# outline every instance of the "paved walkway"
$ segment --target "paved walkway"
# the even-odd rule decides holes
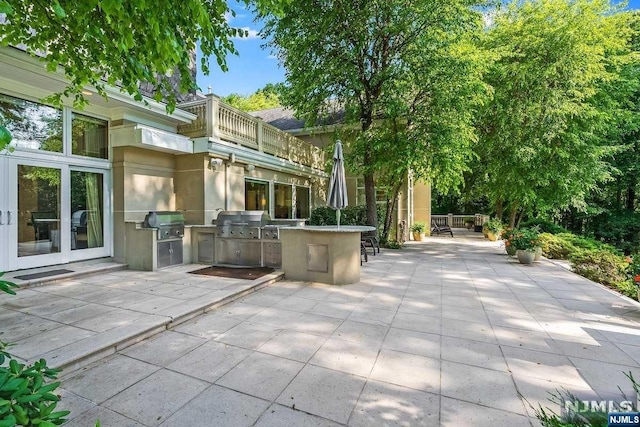
[[[428,242],[408,245],[401,251],[385,250],[364,266],[361,283],[340,287],[282,281],[200,316],[81,369],[68,372],[62,377],[62,406],[72,410],[69,426],[93,426],[98,417],[104,427],[147,426],[375,426],[379,425],[430,426],[539,426],[519,392],[531,403],[549,405],[547,392],[561,387],[594,399],[619,399],[618,384],[631,396],[630,386],[623,373],[630,371],[640,378],[640,307],[546,260],[527,268],[506,255],[498,243],[454,237],[431,238]],[[121,283],[132,283],[124,274]]]

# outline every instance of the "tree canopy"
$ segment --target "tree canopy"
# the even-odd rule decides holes
[[[484,184],[481,189],[497,205],[507,204],[511,209],[513,222],[518,209],[544,211],[582,203],[585,197],[597,184],[610,179],[612,170],[607,160],[620,149],[609,137],[624,116],[628,97],[633,85],[621,78],[620,70],[634,58],[630,54],[629,43],[632,32],[628,22],[629,14],[618,10],[606,0],[531,0],[515,2],[495,15],[493,24],[487,32],[482,47],[491,51],[496,57],[487,74],[486,81],[493,89],[493,96],[479,122],[481,141],[478,153],[481,159],[475,166],[475,179]]]
[[[247,112],[269,109],[281,106],[280,95],[279,95],[284,85],[281,83],[274,84],[270,83],[264,87],[249,95],[245,95],[233,93],[220,99],[226,103],[234,107]]]
[[[398,0],[340,0],[331,2],[294,0],[285,6],[282,16],[266,16],[265,33],[285,68],[288,83],[283,92],[283,103],[293,109],[310,124],[314,124],[337,107],[345,109],[345,121],[360,128],[361,134],[354,139],[351,149],[359,155],[358,163],[364,175],[368,222],[377,224],[375,188],[376,161],[381,153],[386,157],[395,152],[402,153],[393,146],[380,149],[375,148],[375,141],[395,141],[377,134],[376,119],[397,117],[410,111],[413,101],[424,107],[430,104],[436,79],[429,80],[430,67],[436,64],[446,65],[438,59],[452,54],[448,49],[460,35],[477,28],[481,15],[472,8],[477,2],[469,0],[421,0],[410,2]],[[430,126],[421,127],[416,119],[411,135],[400,136],[408,141],[421,143],[429,138],[425,133]],[[381,129],[382,134],[393,128],[393,123],[386,122]],[[454,82],[467,77],[455,73]],[[425,159],[416,154],[411,160]],[[422,117],[432,112],[425,110]]]
[[[218,66],[226,70],[226,54],[236,53],[231,38],[245,36],[246,30],[234,28],[228,23],[227,14],[233,14],[225,0],[185,0],[179,3],[166,0],[147,1],[85,0],[81,1],[61,0],[0,0],[0,45],[22,46],[30,53],[45,62],[49,71],[62,70],[71,83],[62,91],[49,99],[59,106],[65,97],[71,97],[78,108],[87,103],[81,92],[88,85],[95,87],[99,94],[106,97],[105,85],[117,86],[138,100],[144,99],[139,85],[146,82],[154,87],[154,99],[166,101],[170,112],[176,106],[176,89],[183,93],[197,89],[193,71],[197,43],[203,55],[199,63],[204,73],[209,73],[209,56],[215,57]],[[252,3],[263,12],[277,13],[282,0],[241,0],[246,4]],[[175,73],[180,79],[170,79]]]

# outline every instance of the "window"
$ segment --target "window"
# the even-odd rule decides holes
[[[310,218],[310,188],[308,187],[296,186],[296,218]]]
[[[364,178],[357,178],[356,197],[356,203],[359,205],[366,205],[366,200],[365,189]],[[386,187],[379,187],[381,188],[376,187],[376,203],[380,204],[382,203],[386,203],[387,199],[387,191]]]
[[[11,134],[13,138],[11,145],[17,148],[31,149],[63,153],[63,124],[62,111],[57,109],[33,102],[11,97],[7,95],[0,94],[0,122]]]
[[[72,154],[103,159],[108,159],[107,128],[107,122],[102,120],[92,118],[74,113],[72,116]]]
[[[274,186],[274,218],[283,219],[292,219],[292,186],[289,184],[280,184],[276,183]]]
[[[269,186],[268,182],[248,180],[245,180],[245,210],[261,210],[269,212]]]

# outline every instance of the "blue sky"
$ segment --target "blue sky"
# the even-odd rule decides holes
[[[261,27],[259,23],[254,22],[254,15],[242,5],[234,1],[230,0],[231,8],[236,11],[236,17],[228,17],[230,24],[235,27],[248,29],[251,35],[247,38],[234,40],[234,44],[240,55],[228,55],[227,60],[229,71],[225,73],[220,70],[214,58],[210,63],[211,72],[207,77],[199,70],[197,81],[203,93],[207,93],[210,85],[214,94],[225,96],[231,93],[238,93],[244,95],[248,95],[263,87],[268,83],[276,83],[285,81],[285,71],[278,65],[278,61],[270,51],[262,48],[264,42],[257,34]],[[640,9],[640,0],[629,0],[629,9]]]

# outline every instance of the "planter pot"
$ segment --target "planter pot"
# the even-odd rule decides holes
[[[535,252],[534,262],[539,262],[542,256],[542,249],[541,247],[537,247],[536,246],[534,254]]]
[[[492,231],[487,231],[487,238],[491,241],[496,241],[497,239],[497,234]]]
[[[414,241],[424,241],[426,240],[426,236],[424,233],[412,232],[413,237]]]
[[[518,260],[521,264],[528,265],[529,265],[533,264],[535,257],[535,251],[523,250],[518,249],[516,253]]]
[[[505,246],[506,253],[511,256],[515,256],[517,251],[517,249],[515,246],[511,245],[507,246]]]
[[[484,237],[487,238],[488,238],[488,230],[486,228],[482,228],[482,232]]]

